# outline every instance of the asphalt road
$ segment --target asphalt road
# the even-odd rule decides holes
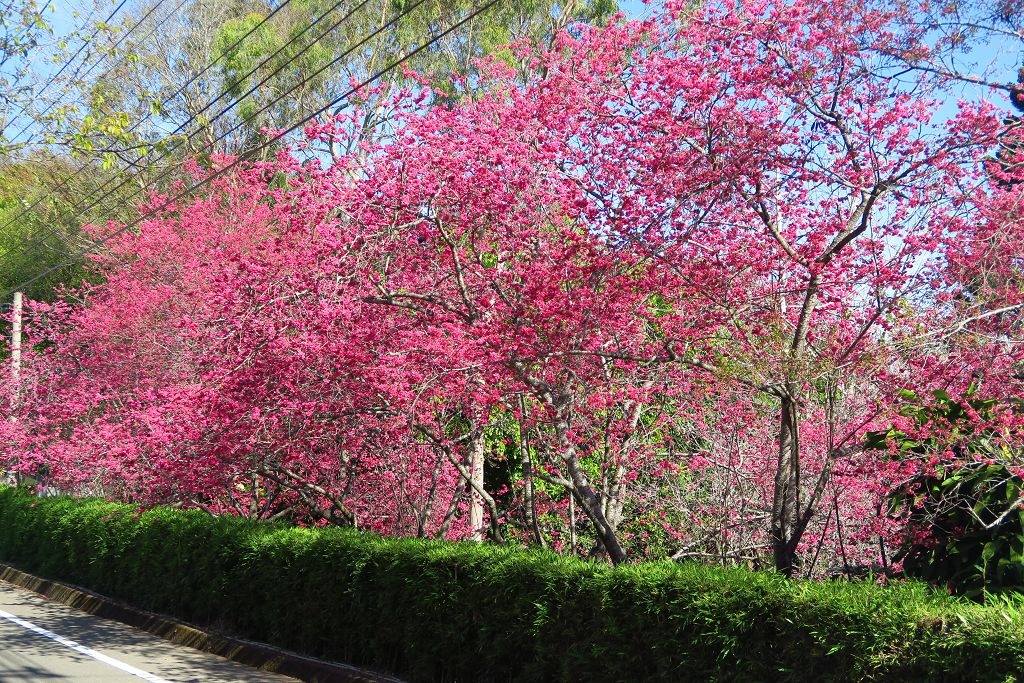
[[[88,683],[138,683],[143,680],[152,683],[295,683],[295,679],[259,671],[207,653],[175,645],[144,632],[119,623],[100,619],[0,581],[0,683],[45,683],[69,681]]]

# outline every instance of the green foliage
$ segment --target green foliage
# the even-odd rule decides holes
[[[308,31],[306,24],[297,24],[280,31],[270,24],[264,23],[265,14],[254,12],[229,20],[217,32],[212,58],[218,65],[231,98],[245,97],[236,104],[237,115],[255,129],[265,125],[283,126],[285,119],[274,121],[268,119],[276,113],[280,117],[295,116],[286,103],[279,104],[286,110],[265,112],[282,91],[292,93],[291,99],[301,99],[307,88],[323,88],[328,73],[326,68],[333,58],[332,45],[317,40],[323,31],[342,15],[332,16],[314,31]],[[322,10],[306,2],[301,2],[294,10],[306,9],[310,18],[320,15]],[[318,74],[318,78],[311,80],[310,74]]]
[[[37,499],[21,489],[0,489],[0,558],[47,577],[76,583],[138,605],[322,657],[395,671],[409,680],[513,681],[838,681],[861,680],[926,681],[1013,681],[1024,668],[1021,603],[1006,599],[988,607],[931,594],[919,583],[887,588],[869,584],[793,582],[775,574],[703,566],[653,563],[612,568],[541,552],[493,546],[382,538],[345,529],[300,529],[162,508],[141,513],[133,507],[92,500]]]
[[[907,514],[911,529],[927,529],[930,533],[926,542],[911,541],[903,551],[904,569],[908,575],[936,583],[945,583],[957,592],[973,597],[980,597],[987,592],[1013,591],[1024,592],[1024,511],[1018,507],[1024,482],[1002,465],[976,463],[968,465],[942,468],[934,475],[916,477],[906,488],[890,497],[894,506]]]
[[[92,212],[87,215],[79,213],[76,207],[86,204],[90,191],[106,177],[98,172],[68,183],[75,174],[68,160],[40,155],[24,161],[0,163],[0,249],[0,291],[6,291],[54,267],[53,271],[35,282],[27,289],[26,294],[33,299],[49,300],[55,297],[55,289],[62,285],[79,285],[86,274],[86,268],[80,261],[66,265],[71,256],[88,243],[81,230],[81,225],[93,219],[102,220]]]
[[[996,401],[975,399],[972,389],[962,401],[952,400],[945,391],[933,392],[934,401],[927,405],[911,392],[903,394],[909,404],[901,411],[904,416],[912,418],[923,434],[937,434],[923,438],[894,428],[869,434],[866,442],[869,448],[881,448],[894,441],[901,458],[933,456],[947,450],[957,459],[916,476],[890,495],[891,513],[906,521],[906,541],[895,559],[902,559],[906,575],[943,585],[956,592],[977,599],[989,593],[1007,591],[1024,592],[1024,511],[1019,506],[1024,494],[1024,481],[1004,464],[1015,460],[1015,453],[1005,445],[1004,435],[990,425],[998,410],[1020,411],[1018,401],[1005,406]]]

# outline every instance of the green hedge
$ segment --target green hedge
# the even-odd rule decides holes
[[[868,583],[793,582],[773,574],[664,563],[608,568],[547,553],[478,545],[386,539],[354,531],[298,529],[165,509],[139,513],[134,507],[91,500],[37,499],[22,491],[0,489],[0,559],[46,577],[78,584],[142,607],[320,657],[387,670],[413,681],[1016,681],[1024,670],[1024,613],[1011,603],[988,607],[932,595],[920,584],[885,589]]]

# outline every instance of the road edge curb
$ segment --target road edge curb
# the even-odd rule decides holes
[[[80,587],[35,576],[0,561],[0,579],[54,601],[90,614],[134,627],[173,643],[209,653],[264,671],[293,677],[308,683],[403,683],[399,679],[344,664],[327,662],[274,647],[212,632],[167,616],[148,612]]]

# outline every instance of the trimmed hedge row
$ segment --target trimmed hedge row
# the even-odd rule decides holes
[[[663,562],[610,568],[546,553],[499,547],[383,538],[349,530],[292,528],[163,508],[140,513],[135,507],[92,500],[38,499],[21,490],[0,489],[0,559],[46,577],[74,583],[142,607],[316,656],[389,671],[414,681],[1017,681],[1024,671],[1024,613],[1012,603],[987,607],[932,595],[920,584],[883,588],[867,583],[792,582],[776,575]]]

